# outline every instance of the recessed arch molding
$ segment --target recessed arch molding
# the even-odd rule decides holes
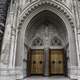
[[[31,4],[25,8],[22,12],[19,17],[20,21],[19,23],[19,27],[22,25],[28,16],[29,14],[30,16],[30,12],[31,13],[40,7],[46,6],[46,8],[47,10],[47,7],[51,7],[56,9],[62,13],[67,19],[72,27],[74,27],[74,20],[72,14],[73,16],[72,12],[67,8],[69,7],[67,7],[64,5],[63,5],[60,3],[56,1],[50,1],[52,0],[48,1],[50,0],[45,0],[41,1],[36,1],[36,2]]]

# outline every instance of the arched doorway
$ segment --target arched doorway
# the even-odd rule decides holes
[[[29,23],[28,25],[28,29],[25,34],[26,38],[25,39],[25,45],[27,45],[29,49],[28,48],[27,63],[27,74],[28,76],[35,75],[43,75],[47,76],[52,75],[65,75],[63,76],[67,75],[67,56],[66,52],[65,47],[68,43],[68,37],[66,28],[64,22],[55,14],[50,11],[46,10],[43,11],[39,13],[35,16],[33,18]]]
[[[52,52],[54,53],[53,49],[54,50],[60,50],[62,49],[64,53],[62,54],[65,54],[64,59],[65,60],[64,67],[66,64],[66,68],[63,68],[68,70],[64,70],[65,75],[71,76],[71,71],[73,66],[77,66],[78,64],[76,48],[75,42],[76,43],[75,39],[75,35],[73,31],[74,29],[70,24],[69,20],[66,17],[63,13],[59,11],[54,7],[49,4],[44,3],[44,5],[42,4],[36,8],[35,6],[35,10],[31,9],[34,10],[28,14],[28,13],[26,14],[27,16],[25,20],[23,21],[22,19],[23,24],[19,26],[20,30],[18,34],[17,50],[16,59],[16,66],[22,66],[23,70],[23,76],[31,76],[31,65],[29,65],[31,61],[30,62],[31,58],[32,50],[43,50],[44,57],[46,57],[44,61],[45,61],[45,66],[47,66],[43,68],[45,68],[43,72],[44,72],[43,74],[48,76],[50,71],[49,66],[48,66],[50,62],[49,63],[50,59],[49,56],[48,56],[52,49]],[[58,42],[56,41],[62,42],[57,45],[57,43],[54,45],[53,46],[54,42]],[[37,43],[36,45],[34,44],[36,41],[40,43],[39,44]],[[58,39],[57,41],[54,39]],[[36,63],[34,62],[33,62],[34,64]],[[41,61],[40,63],[42,63]],[[39,40],[41,41],[38,41]],[[54,65],[54,62],[53,63]]]

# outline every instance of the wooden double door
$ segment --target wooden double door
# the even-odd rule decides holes
[[[47,58],[46,61],[47,59],[49,64],[47,65],[46,65],[45,67],[45,55],[43,54],[47,54],[43,51],[45,50],[40,50],[42,49],[38,50],[33,50],[31,51],[31,55],[30,59],[31,57],[30,61],[29,65],[30,63],[30,71],[31,75],[44,75],[45,73],[45,69],[46,67],[47,66],[48,66],[49,70],[48,68],[49,72],[49,75],[64,75],[65,73],[65,66],[64,68],[65,64],[65,59],[63,58],[65,58],[64,54],[64,50],[62,49],[57,49],[53,50],[55,49],[49,50],[48,60]]]

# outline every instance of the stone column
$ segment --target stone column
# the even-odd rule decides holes
[[[45,25],[45,29],[44,33],[45,31],[44,36],[45,40],[44,38],[45,42],[44,41],[45,46],[44,53],[45,61],[44,64],[45,62],[45,66],[44,70],[45,68],[44,73],[45,71],[44,75],[47,76],[49,75],[49,30],[48,26],[50,25],[46,24]]]
[[[14,63],[12,62],[13,58],[15,57],[13,56],[13,52],[9,51],[12,50],[13,51],[11,48],[12,48],[14,49],[14,47],[12,46],[13,43],[12,43],[12,40],[14,42],[13,37],[14,37],[14,32],[15,32],[15,29],[13,28],[14,25],[13,25],[14,24],[14,17],[16,16],[14,15],[14,10],[12,4],[11,5],[9,9],[9,11],[7,15],[7,21],[6,21],[5,34],[4,34],[3,45],[2,44],[1,61],[4,67],[6,68],[6,71],[5,71],[5,69],[1,73],[6,74],[7,75],[7,77],[6,76],[2,78],[5,78],[6,80],[8,80],[9,77],[9,80],[14,80],[15,79],[15,76],[14,73],[15,73],[15,68],[14,68],[15,66],[13,66]],[[5,67],[5,65],[7,66]],[[5,73],[5,72],[7,72]],[[10,76],[10,75],[12,75]],[[12,29],[13,29],[13,30]]]
[[[78,8],[77,4],[78,5],[76,0],[73,0],[73,7],[74,19],[74,25],[75,23],[74,31],[76,44],[76,50],[77,54],[78,66],[80,66],[80,61],[79,56],[80,52],[78,51],[80,51],[79,48],[79,47],[78,34],[77,35],[78,31],[78,30],[80,26],[79,17]]]
[[[45,55],[44,56],[46,57],[44,58],[45,60],[44,64],[45,63],[44,73],[45,71],[44,76],[49,76],[49,50],[50,49],[46,48],[44,49],[44,53]]]
[[[18,23],[17,22],[18,18],[17,20],[18,14],[17,2],[14,2],[14,4],[12,4],[13,16],[12,25],[11,26],[11,30],[10,43],[10,56],[9,63],[9,67],[15,67],[15,63],[16,51],[16,46],[17,42],[16,44],[17,40],[17,36],[18,30],[17,25]]]
[[[6,25],[5,30],[5,31],[4,35],[2,48],[1,55],[1,60],[3,64],[7,64],[8,66],[9,62],[9,56],[10,44],[10,40],[11,32],[11,28],[13,20],[13,14],[12,10],[9,9],[9,13],[8,11],[5,27]],[[12,8],[12,7],[11,6],[11,8]]]
[[[11,9],[13,13],[13,20],[12,20],[12,25],[11,25],[10,46],[9,47],[11,48],[9,49],[9,66],[8,67],[9,69],[12,69],[12,71],[10,70],[10,75],[12,75],[12,77],[11,78],[16,79],[17,76],[15,75],[15,73],[18,73],[17,75],[19,75],[22,69],[18,67],[18,68],[15,66],[15,60],[16,60],[17,35],[18,35],[18,27],[17,26],[18,26],[18,3],[17,0],[14,1],[14,3],[12,3]],[[18,72],[19,72],[19,73]]]

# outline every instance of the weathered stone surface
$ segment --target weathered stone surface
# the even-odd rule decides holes
[[[5,28],[5,24],[6,20],[8,7],[10,2],[10,0],[0,0],[0,50],[1,52],[1,48],[3,37]]]
[[[27,64],[30,64],[25,61],[28,60],[27,53],[28,53],[28,49],[29,47],[33,49],[44,49],[44,45],[45,47],[45,51],[47,54],[48,50],[47,50],[50,46],[51,48],[52,50],[53,48],[57,49],[58,47],[53,46],[51,47],[51,40],[55,40],[54,38],[55,35],[60,37],[61,36],[60,40],[64,42],[64,43],[66,42],[67,43],[63,46],[66,50],[65,52],[67,55],[68,62],[67,63],[68,71],[66,71],[71,80],[75,79],[80,80],[80,67],[79,59],[78,57],[80,56],[79,51],[76,51],[76,48],[80,48],[78,45],[77,39],[78,37],[79,45],[80,47],[80,31],[78,33],[75,29],[77,28],[77,23],[78,21],[76,17],[78,16],[78,13],[74,14],[77,10],[77,8],[75,4],[74,5],[72,4],[76,2],[76,0],[13,0],[13,3],[12,1],[10,9],[8,12],[8,8],[10,1],[11,0],[0,0],[0,42],[2,41],[3,33],[4,35],[2,51],[1,55],[0,72],[0,76],[1,80],[14,80],[18,79],[19,80],[23,80],[24,76],[27,76]],[[44,28],[43,27],[38,25],[42,23],[44,15],[46,15],[47,14],[39,14],[42,16],[33,17],[41,11],[45,10],[50,10],[61,18],[60,20],[54,16],[54,19],[52,14],[48,14],[48,12],[46,18],[47,17],[50,20],[52,24],[58,24],[54,26],[53,25],[50,29],[50,25],[44,25],[48,27]],[[41,42],[42,40],[42,44],[40,47],[36,41],[36,47],[31,45],[31,43],[36,39],[33,39],[38,37],[36,36],[40,36]],[[68,79],[64,78],[59,78],[55,80],[70,80]],[[49,66],[47,65],[48,59],[46,54],[46,56],[46,66]],[[48,70],[48,68],[47,67],[45,70],[46,74]],[[25,80],[32,79],[30,78],[25,78]],[[32,80],[37,80],[37,78],[33,78]],[[7,11],[8,13],[8,17],[6,20],[7,15]],[[61,23],[66,24],[64,25],[60,25]],[[52,79],[48,78],[48,80],[52,80],[53,78]],[[33,24],[33,23],[37,25],[31,25]],[[48,39],[51,37],[53,39]],[[32,23],[30,20],[32,20],[33,19]],[[23,25],[18,25],[18,24],[22,24]],[[49,38],[48,35],[48,34],[50,34]],[[45,77],[44,80],[47,80]],[[52,15],[51,17],[48,15]],[[29,23],[30,26],[28,26],[28,24]],[[5,34],[4,34],[4,30],[5,30]],[[63,22],[60,21],[63,20]],[[55,41],[52,43],[52,44],[55,42]],[[5,24],[6,21],[6,26]],[[78,36],[77,33],[79,34]],[[42,79],[44,78],[39,78]],[[41,17],[41,21],[40,19]],[[28,27],[27,29],[27,25]],[[58,36],[57,34],[58,32]],[[42,29],[39,29],[40,28]]]

